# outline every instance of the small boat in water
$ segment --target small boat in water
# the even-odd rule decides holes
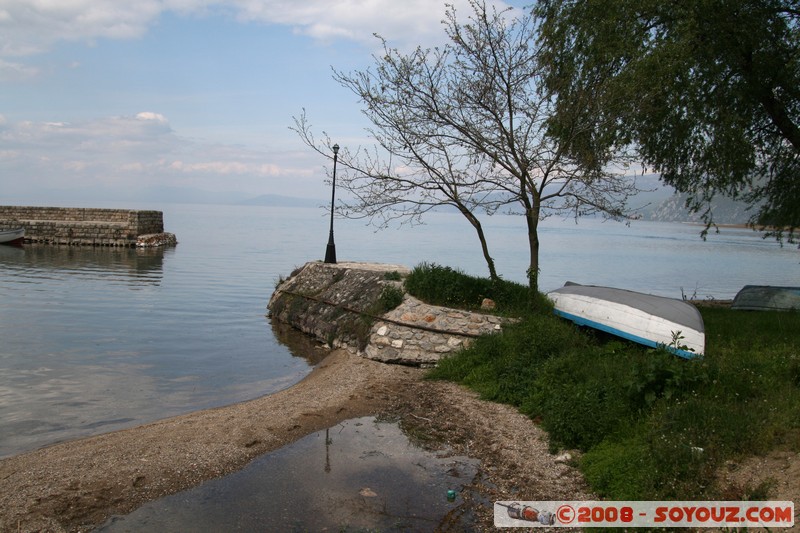
[[[738,310],[776,310],[780,311],[795,310],[800,310],[800,287],[788,287],[768,286],[746,285],[737,293],[731,306],[731,309]]]
[[[647,346],[657,348],[662,347],[679,356],[689,359],[701,356],[704,352],[705,344],[704,322],[701,315],[695,306],[685,301],[615,288],[575,284],[570,282],[563,287],[547,294],[553,302],[555,313],[580,325],[590,327]]]
[[[24,240],[25,230],[21,226],[20,228],[16,228],[3,230],[0,230],[0,244],[17,245],[21,245]]]

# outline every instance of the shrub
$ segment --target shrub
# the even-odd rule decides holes
[[[404,294],[403,290],[393,285],[387,285],[382,290],[377,299],[362,313],[358,315],[353,315],[345,321],[340,326],[342,330],[347,332],[354,337],[360,350],[365,349],[369,341],[371,329],[375,321],[375,317],[380,316],[395,308],[401,304],[403,300]]]
[[[519,315],[528,311],[531,302],[529,289],[524,285],[503,280],[492,280],[468,275],[456,269],[429,263],[422,263],[414,268],[405,281],[406,290],[412,295],[430,304],[467,309],[478,309],[485,297],[495,301],[497,313]],[[539,294],[537,300],[545,298]]]
[[[391,272],[387,272],[383,275],[385,280],[394,281],[400,281],[402,280],[402,276],[397,270]]]
[[[379,296],[376,306],[373,310],[373,314],[381,315],[396,308],[402,303],[404,295],[404,291],[398,287],[393,285],[389,285],[384,288]]]

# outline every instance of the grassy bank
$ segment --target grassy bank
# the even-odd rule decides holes
[[[660,350],[653,350],[581,329],[553,315],[539,296],[534,311],[530,311],[526,287],[506,282],[494,283],[434,265],[420,265],[407,281],[407,290],[421,299],[438,304],[472,307],[484,297],[495,299],[499,313],[520,316],[522,320],[499,334],[478,339],[471,348],[441,362],[428,377],[459,382],[479,392],[483,398],[514,405],[549,432],[552,448],[574,448],[583,451],[579,465],[594,491],[607,499],[753,499],[766,497],[766,486],[739,487],[734,495],[715,484],[715,471],[726,461],[766,452],[777,447],[800,450],[800,313],[743,312],[722,308],[700,308],[706,325],[706,354],[702,360],[687,361]]]

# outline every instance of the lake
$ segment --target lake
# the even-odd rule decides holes
[[[128,427],[172,415],[247,400],[285,388],[303,378],[324,353],[305,338],[270,323],[265,309],[277,279],[306,262],[324,258],[330,221],[324,209],[168,204],[100,206],[163,210],[166,230],[176,234],[179,242],[176,248],[152,250],[27,245],[23,250],[0,246],[0,458],[63,440]],[[549,219],[541,224],[541,289],[547,292],[570,281],[619,287],[678,298],[731,299],[744,284],[797,285],[800,281],[800,254],[795,246],[782,247],[746,229],[726,229],[701,241],[699,226],[667,223],[635,222],[630,225],[589,219],[578,222]],[[433,213],[424,225],[376,232],[359,220],[335,220],[335,235],[338,260],[397,263],[412,267],[424,261],[460,268],[466,273],[484,276],[487,272],[472,228],[457,214]],[[522,218],[498,215],[486,220],[490,248],[503,278],[524,283],[528,257]]]

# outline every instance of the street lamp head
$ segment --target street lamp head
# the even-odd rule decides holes
[[[334,155],[337,155],[340,147],[339,146],[338,144],[334,144],[332,148],[333,150]]]

